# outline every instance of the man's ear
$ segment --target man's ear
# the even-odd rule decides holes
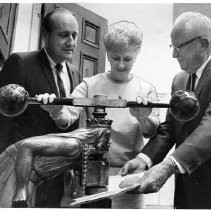
[[[209,46],[209,41],[205,38],[202,37],[201,40],[201,46],[205,49],[207,49]]]
[[[44,43],[46,43],[47,37],[47,32],[44,30],[42,30],[41,33],[42,38]]]

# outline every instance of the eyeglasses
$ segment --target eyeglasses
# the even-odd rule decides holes
[[[174,48],[179,51],[183,46],[187,45],[192,42],[199,38],[201,38],[201,36],[197,36],[199,37],[196,37],[192,39],[181,44],[177,45],[170,44],[170,47],[173,48]]]

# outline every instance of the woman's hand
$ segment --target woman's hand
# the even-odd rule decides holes
[[[130,111],[131,115],[137,118],[137,120],[141,121],[141,120],[145,119],[151,114],[152,110],[152,108],[130,108]],[[152,102],[151,98],[143,97],[138,96],[136,99],[136,102],[139,104],[143,103],[144,105],[148,105],[147,104]]]

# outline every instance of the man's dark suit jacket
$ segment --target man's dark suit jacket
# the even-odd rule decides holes
[[[142,151],[142,152],[150,157],[154,164],[161,162],[172,146],[176,143],[176,149],[172,154],[177,161],[182,165],[187,172],[185,175],[176,175],[175,204],[176,208],[211,208],[211,61],[206,66],[196,87],[195,92],[200,104],[200,112],[193,120],[186,122],[179,121],[172,117],[168,111],[167,113],[165,122],[159,125],[156,136],[152,138]],[[172,93],[180,89],[187,89],[189,85],[190,79],[189,74],[182,72],[175,76],[172,85]]]
[[[54,93],[58,95],[56,84],[54,79],[52,70],[44,49],[32,52],[16,53],[12,54],[6,61],[3,68],[0,72],[0,87],[11,83],[18,84],[22,86],[28,91],[30,96],[33,97],[36,95],[46,93]],[[27,107],[24,113],[16,117],[11,118],[5,117],[0,114],[0,153],[7,147],[12,144],[22,139],[34,136],[44,135],[50,133],[56,133],[67,132],[77,128],[73,126],[67,130],[63,130],[57,127],[53,120],[49,115],[49,113],[45,111],[38,105],[31,105]],[[69,63],[66,63],[70,81],[71,85],[71,90],[73,90],[78,83],[78,73],[73,65]],[[52,192],[52,201],[57,199],[54,199],[55,190],[44,187],[42,191],[46,189],[46,193]],[[60,185],[64,185],[63,184],[60,177]],[[48,199],[43,197],[43,200]],[[45,193],[42,194],[45,196]]]

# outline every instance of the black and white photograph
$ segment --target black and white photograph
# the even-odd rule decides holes
[[[13,2],[0,2],[0,208],[18,208],[129,209],[211,209],[211,2],[177,2],[165,1],[161,2],[123,1],[69,1],[65,0],[48,2],[43,1]]]

